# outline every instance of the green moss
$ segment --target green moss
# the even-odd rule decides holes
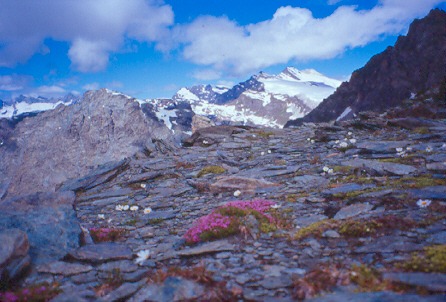
[[[346,174],[351,172],[353,168],[349,166],[335,166],[332,168],[335,173],[341,173]]]
[[[298,197],[297,194],[287,194],[285,200],[288,202],[296,202]]]
[[[425,247],[423,251],[424,252],[414,253],[408,261],[401,263],[397,266],[407,271],[422,272],[429,272],[446,273],[446,245],[435,245],[433,246]]]
[[[261,222],[263,223],[260,223],[259,229],[262,233],[266,233],[275,232],[278,228],[276,224],[265,222]]]
[[[196,177],[199,178],[205,175],[210,174],[221,174],[225,172],[226,171],[223,167],[219,166],[206,166],[198,173]]]
[[[368,193],[379,191],[383,190],[381,189],[383,188],[377,187],[373,188],[370,188],[362,190],[352,191],[345,193],[341,193],[333,194],[333,197],[339,199],[352,199],[357,197],[363,194]]]
[[[359,237],[368,236],[376,233],[378,229],[382,227],[382,224],[372,220],[373,221],[347,221],[340,226],[338,232],[342,235],[350,237]]]
[[[431,186],[446,186],[446,179],[438,179],[431,177],[433,176],[429,174],[417,177],[404,177],[397,179],[390,179],[386,185],[387,186],[391,188],[399,188],[403,189],[414,188],[421,188]]]
[[[420,134],[429,134],[430,132],[429,128],[427,127],[418,127],[414,129],[413,132]]]
[[[324,231],[337,226],[339,222],[336,221],[332,219],[328,219],[320,221],[319,221],[312,224],[306,227],[299,229],[294,236],[294,240],[301,240],[306,238],[310,236],[320,236]]]
[[[263,138],[269,138],[269,137],[274,135],[274,133],[270,131],[265,131],[261,130],[259,131],[255,131],[255,135],[256,135]]]
[[[358,285],[360,291],[364,291],[368,292],[373,291],[383,291],[389,288],[389,284],[382,279],[382,275],[377,270],[364,265],[357,266],[355,265],[352,269],[350,276],[350,280]]]
[[[165,220],[161,218],[153,218],[155,219],[150,219],[148,222],[148,224],[153,225],[159,224]]]

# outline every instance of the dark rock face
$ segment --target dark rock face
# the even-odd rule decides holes
[[[8,229],[0,233],[0,284],[4,284],[10,282],[19,277],[30,266],[30,258],[28,254],[29,248],[29,242],[26,233],[17,229]]]
[[[81,102],[68,107],[60,106],[54,110],[42,113],[32,118],[27,118],[20,122],[13,128],[9,125],[0,125],[0,159],[0,187],[8,187],[5,193],[11,196],[35,192],[54,191],[56,186],[70,178],[78,178],[88,173],[92,168],[108,162],[121,160],[134,154],[139,151],[147,151],[155,148],[153,140],[171,142],[171,133],[163,123],[151,117],[144,114],[136,100],[104,90],[86,92]]]
[[[371,110],[381,112],[388,108],[400,105],[403,100],[410,98],[412,93],[416,94],[429,92],[438,95],[445,84],[446,76],[446,63],[444,54],[446,53],[446,12],[437,9],[431,11],[428,16],[420,20],[415,20],[411,25],[407,36],[400,36],[394,47],[389,47],[383,52],[371,58],[364,67],[354,72],[349,82],[345,82],[330,96],[311,112],[303,118],[289,121],[284,127],[298,126],[305,122],[323,122],[335,120],[350,119],[356,114],[361,111]],[[346,108],[352,109],[347,115]]]
[[[27,234],[30,248],[29,252],[33,263],[38,264],[44,263],[64,257],[70,249],[78,248],[79,244],[79,238],[81,231],[73,206],[75,195],[71,192],[65,192],[63,193],[41,193],[7,199],[0,204],[0,229],[5,230],[13,228],[20,230]]]

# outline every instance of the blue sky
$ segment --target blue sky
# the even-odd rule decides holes
[[[329,76],[346,80],[354,70],[361,67],[375,54],[394,44],[398,35],[406,33],[413,19],[423,17],[434,7],[446,9],[445,0],[379,0],[361,1],[339,0],[151,0],[19,0],[0,0],[0,99],[7,99],[22,94],[51,97],[105,87],[140,98],[171,97],[180,87],[206,83],[231,85],[245,80],[259,71],[278,73],[288,65],[301,69],[313,68]]]

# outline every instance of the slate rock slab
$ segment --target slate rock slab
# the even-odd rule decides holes
[[[17,229],[8,229],[0,233],[0,282],[8,282],[9,280],[13,280],[17,278],[29,267],[31,260],[28,254],[29,248],[29,242],[26,233]]]
[[[354,204],[347,206],[343,208],[335,214],[334,218],[335,220],[339,220],[348,218],[356,216],[370,211],[373,207],[371,204],[367,203],[362,203],[358,204]]]
[[[338,292],[336,293],[328,294],[323,296],[305,300],[311,302],[355,302],[359,301],[364,302],[421,302],[419,301],[428,302],[444,302],[444,295],[422,296],[414,294],[402,294],[391,292],[380,292],[364,293],[342,292]]]
[[[95,264],[113,260],[121,260],[132,259],[133,257],[132,251],[125,245],[111,242],[102,243],[83,246],[74,251],[69,253],[69,257],[77,260]]]
[[[328,219],[328,216],[320,214],[316,214],[316,215],[305,216],[299,217],[294,220],[295,225],[300,227],[301,228],[307,227],[308,226],[316,222],[326,219]]]
[[[417,170],[416,168],[411,166],[402,164],[387,162],[380,162],[376,160],[355,159],[343,162],[342,163],[343,166],[348,166],[360,168],[370,169],[375,171],[381,175],[397,175],[401,176],[410,174],[416,172]]]
[[[446,199],[446,186],[433,186],[431,187],[425,187],[421,189],[417,189],[407,190],[405,190],[415,198],[426,199],[439,199],[443,200]]]
[[[129,302],[152,301],[162,302],[181,301],[192,301],[197,300],[205,295],[205,288],[201,285],[193,281],[189,280],[179,277],[169,277],[161,284],[150,284],[137,292],[133,297],[128,300]]]
[[[376,187],[375,185],[369,184],[364,184],[362,185],[354,183],[350,183],[348,184],[342,185],[338,187],[326,190],[323,191],[322,194],[327,195],[343,194],[358,191],[360,191]]]
[[[411,252],[421,250],[424,248],[424,245],[416,243],[410,240],[406,237],[398,236],[384,236],[378,238],[370,243],[360,247],[355,250],[356,253],[384,253],[407,252]]]
[[[396,148],[404,148],[408,146],[413,143],[410,141],[363,141],[365,142],[360,142],[356,144],[356,148],[361,149],[364,151],[372,153],[396,153]]]
[[[30,255],[33,263],[37,265],[58,260],[65,256],[69,250],[78,248],[81,231],[73,206],[75,195],[71,192],[61,192],[59,193],[38,193],[30,195],[14,197],[6,200],[0,203],[0,229],[16,228],[26,233],[30,244]]]
[[[56,261],[50,263],[44,264],[37,267],[37,271],[41,273],[47,273],[67,276],[76,275],[82,273],[86,273],[92,270],[93,268],[92,266],[88,265],[74,263],[70,263],[61,261]]]
[[[234,176],[224,177],[219,180],[210,186],[211,191],[217,193],[221,192],[230,191],[235,192],[233,191],[239,190],[243,192],[252,192],[259,188],[265,188],[278,186],[278,184],[264,180],[251,178]]]
[[[298,176],[292,179],[296,182],[297,187],[307,188],[311,188],[324,187],[328,185],[329,181],[327,178],[319,176],[311,175],[306,175],[302,176]]]
[[[185,257],[187,257],[205,254],[226,251],[232,251],[235,249],[234,245],[230,244],[227,240],[218,240],[220,241],[216,241],[208,243],[203,244],[199,246],[188,249],[185,249],[177,252],[177,255]]]
[[[446,274],[429,273],[415,272],[409,273],[385,273],[382,278],[392,281],[400,282],[406,284],[423,287],[429,290],[434,291],[446,292]]]

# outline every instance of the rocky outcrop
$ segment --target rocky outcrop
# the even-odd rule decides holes
[[[7,284],[12,282],[23,274],[29,266],[31,261],[28,254],[29,248],[29,242],[26,233],[17,229],[8,229],[0,232],[0,284]]]
[[[60,259],[66,255],[69,250],[79,247],[81,231],[73,206],[75,198],[74,193],[70,192],[62,193],[41,193],[11,198],[0,203],[0,229],[4,230],[8,233],[12,233],[16,228],[26,235],[25,236],[29,242],[29,253],[34,264],[40,264]],[[23,248],[23,255],[25,252],[25,248]]]
[[[428,16],[420,20],[415,20],[411,25],[407,36],[399,37],[394,47],[389,47],[383,52],[371,58],[369,62],[362,68],[354,72],[348,82],[344,82],[336,91],[305,117],[295,120],[290,120],[284,127],[298,126],[305,122],[323,122],[350,119],[360,112],[370,110],[378,112],[382,112],[388,108],[400,105],[405,100],[424,94],[423,97],[434,96],[441,100],[445,101],[446,62],[445,58],[446,48],[446,12],[437,9],[431,11]]]
[[[15,125],[2,121],[0,128],[0,188],[8,188],[4,190],[10,196],[35,192],[55,191],[56,186],[71,178],[78,178],[88,173],[92,168],[108,162],[121,160],[134,154],[138,151],[151,152],[157,148],[153,141],[171,143],[171,133],[163,123],[152,117],[146,115],[141,109],[139,103],[129,97],[103,89],[98,91],[87,92],[84,96],[82,102],[66,107],[61,105],[54,110],[42,113],[32,118],[27,118]]]

